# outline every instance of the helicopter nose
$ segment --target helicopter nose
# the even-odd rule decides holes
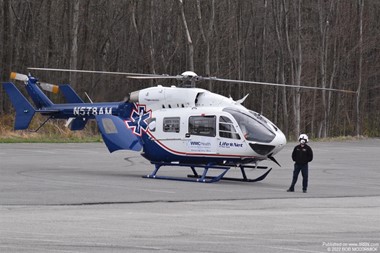
[[[277,133],[276,131],[276,136],[272,142],[275,147],[273,151],[273,155],[277,154],[280,151],[284,148],[287,142],[286,138],[282,131],[278,129]]]
[[[265,156],[269,155],[272,156],[276,154],[284,148],[286,144],[286,138],[282,131],[277,128],[273,140],[269,143],[257,143],[253,142],[249,143],[249,145],[255,152],[256,153],[260,155]]]

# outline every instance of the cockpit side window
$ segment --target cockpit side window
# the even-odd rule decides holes
[[[189,133],[193,135],[208,136],[215,137],[216,133],[216,117],[214,116],[192,116],[190,117],[189,118]]]
[[[241,111],[231,108],[225,108],[223,111],[230,113],[234,117],[238,124],[246,140],[251,141],[269,143],[275,138],[275,134],[269,127],[265,121],[258,119],[256,119],[254,114],[247,114]]]
[[[229,118],[224,116],[220,116],[219,121],[219,136],[225,138],[236,139],[240,139],[240,137],[235,128],[232,121]]]

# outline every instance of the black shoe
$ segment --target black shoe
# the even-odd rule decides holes
[[[307,190],[303,190],[303,193],[307,193]]]
[[[289,188],[287,191],[288,192],[294,192],[294,189]]]

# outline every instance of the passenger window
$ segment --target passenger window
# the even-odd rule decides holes
[[[216,117],[214,116],[191,116],[189,119],[189,133],[193,135],[209,136],[214,137],[215,137],[216,133]]]
[[[163,119],[163,131],[166,132],[174,132],[178,133],[180,130],[180,117],[168,117]]]
[[[219,136],[224,138],[239,139],[240,139],[240,136],[233,125],[233,123],[229,118],[224,116],[220,116],[219,121]]]

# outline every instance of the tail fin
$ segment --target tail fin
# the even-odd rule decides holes
[[[63,94],[63,95],[68,103],[84,103],[84,102],[79,96],[72,88],[69,84],[62,84],[64,85],[60,85],[59,88]]]
[[[17,130],[27,129],[35,113],[35,110],[29,102],[16,87],[13,83],[3,83],[3,86],[11,101],[16,111],[16,115],[14,129]]]

